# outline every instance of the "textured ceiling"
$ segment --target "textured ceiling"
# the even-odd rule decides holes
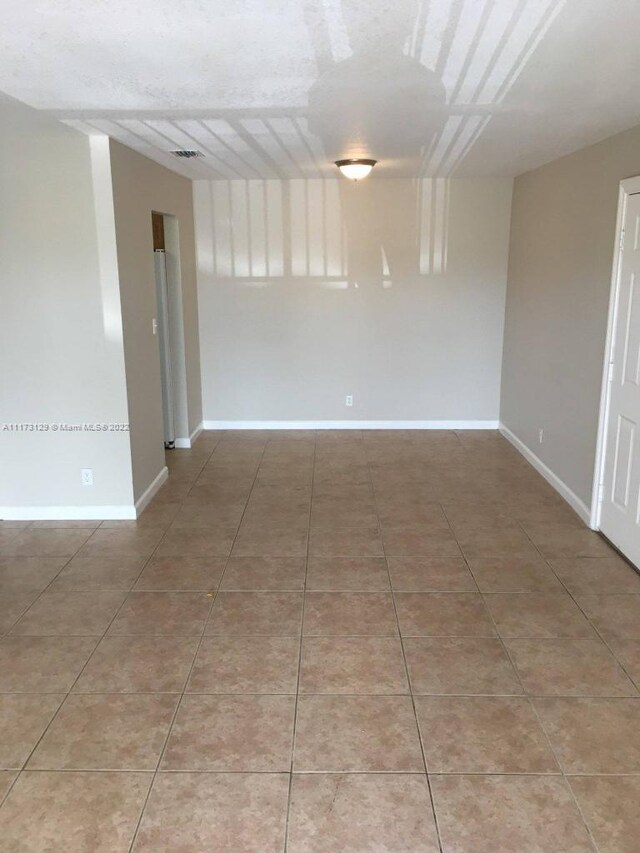
[[[640,4],[637,0],[231,0],[136,0],[25,0],[0,5],[0,89],[89,133],[106,133],[181,173],[194,178],[256,178],[334,176],[333,159],[370,155],[380,161],[374,176],[513,175],[640,122],[639,52]],[[177,161],[166,152],[173,148],[199,148],[205,156],[197,161]]]

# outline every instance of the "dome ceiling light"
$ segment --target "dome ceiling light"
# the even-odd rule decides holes
[[[366,178],[369,174],[377,161],[373,159],[366,159],[359,158],[355,159],[347,159],[335,161],[335,164],[344,176],[351,180],[356,181]]]

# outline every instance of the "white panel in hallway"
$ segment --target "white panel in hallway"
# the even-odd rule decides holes
[[[623,222],[623,242],[620,254],[618,279],[613,319],[612,363],[610,384],[603,494],[600,528],[636,565],[640,565],[640,292],[640,192],[627,196]]]

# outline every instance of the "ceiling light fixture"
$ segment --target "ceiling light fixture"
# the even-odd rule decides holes
[[[347,159],[335,161],[335,164],[344,176],[351,180],[356,181],[366,178],[369,174],[377,161],[373,159],[365,159],[360,158],[356,159]]]

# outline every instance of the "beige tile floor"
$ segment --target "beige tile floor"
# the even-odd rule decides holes
[[[640,576],[584,525],[522,458],[496,433],[356,432],[205,433],[191,450],[168,453],[171,478],[138,522],[0,524],[0,851],[106,852],[187,851],[326,853],[639,853],[640,839]]]

